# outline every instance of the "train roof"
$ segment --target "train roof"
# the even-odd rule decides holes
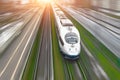
[[[57,7],[56,6],[55,11],[61,11],[61,9]]]
[[[60,15],[64,15],[63,11],[59,10],[61,11],[56,11],[57,15],[59,16]]]
[[[64,15],[62,14],[58,16],[60,17],[58,18],[62,19],[66,19],[68,18]]]
[[[56,5],[54,5],[54,8],[58,8],[58,6]]]
[[[63,27],[64,26],[73,26],[73,23],[68,19],[60,19],[60,21]]]

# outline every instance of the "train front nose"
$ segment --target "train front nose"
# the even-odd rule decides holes
[[[78,59],[79,57],[80,51],[79,47],[75,48],[75,47],[72,48],[70,47],[66,49],[66,51],[65,58],[70,59]]]
[[[76,50],[69,49],[67,53],[64,57],[67,59],[75,60],[79,58],[79,53],[80,55],[79,51],[74,51]]]
[[[68,53],[68,54],[72,56],[76,56],[79,55],[80,52],[78,48],[69,48]]]

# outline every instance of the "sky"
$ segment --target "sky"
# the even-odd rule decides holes
[[[28,0],[22,0],[22,4],[28,3],[30,1]]]
[[[63,2],[73,3],[75,1],[73,0],[63,0]],[[28,0],[22,0],[22,3],[28,3],[30,1]],[[51,1],[49,0],[39,0],[37,1],[42,1],[46,2],[47,1]],[[60,1],[62,0],[57,0]]]

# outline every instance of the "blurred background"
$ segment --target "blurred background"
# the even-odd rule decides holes
[[[120,11],[120,0],[54,0],[52,1],[60,2],[62,4],[67,4],[76,5],[80,7],[90,7],[95,8],[93,7],[108,9],[113,10]],[[8,5],[13,4],[15,5],[16,4],[24,4],[37,3],[45,0],[0,0],[0,4],[10,4]]]

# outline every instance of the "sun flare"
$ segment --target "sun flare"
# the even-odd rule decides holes
[[[38,2],[40,2],[49,3],[53,1],[51,0],[38,0]]]

